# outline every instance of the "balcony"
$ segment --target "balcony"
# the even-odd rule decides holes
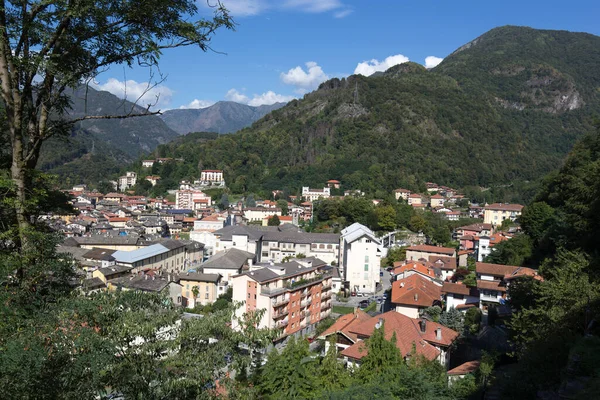
[[[275,319],[282,318],[288,315],[289,313],[290,312],[286,310],[284,311],[274,313],[272,318]]]
[[[323,289],[328,289],[332,287],[332,281],[327,281],[329,282],[324,282],[322,286]]]
[[[304,317],[310,316],[310,310],[303,310],[302,312],[301,310],[301,315]]]
[[[312,299],[309,297],[307,298],[301,302],[301,306],[304,307],[305,307],[311,304],[312,303]]]
[[[288,321],[286,318],[285,320],[277,321],[276,326],[280,328],[284,327],[288,325]]]
[[[289,303],[289,298],[285,298],[285,299],[277,301],[272,303],[272,305],[274,308],[279,307],[285,305]]]
[[[285,287],[273,287],[273,288],[261,286],[261,289],[260,294],[268,296],[272,296],[287,292],[288,289]]]
[[[325,303],[321,303],[321,311],[323,311],[331,308],[331,302],[327,302]]]

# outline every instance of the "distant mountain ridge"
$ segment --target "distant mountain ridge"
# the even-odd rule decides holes
[[[160,116],[169,128],[180,134],[186,134],[192,132],[216,132],[222,134],[231,133],[247,127],[267,114],[272,111],[283,107],[286,103],[277,103],[270,105],[263,105],[255,107],[230,101],[220,101],[211,106],[201,109],[174,109],[166,111]]]

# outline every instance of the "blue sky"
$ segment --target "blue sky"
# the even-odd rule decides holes
[[[584,32],[600,35],[600,1],[586,0],[557,1],[553,0],[455,1],[443,0],[221,0],[232,12],[238,25],[235,31],[219,31],[212,41],[212,47],[223,54],[211,52],[205,53],[193,48],[167,50],[161,58],[160,71],[166,79],[150,90],[142,100],[143,105],[153,101],[159,95],[156,107],[165,110],[171,108],[204,107],[220,100],[231,100],[253,105],[266,104],[299,97],[317,87],[320,82],[335,76],[341,77],[359,72],[366,75],[409,59],[425,65],[428,56],[431,66],[462,45],[494,27],[505,25],[523,25],[543,29],[554,29]],[[130,99],[137,98],[146,86],[150,76],[148,69],[115,67],[97,77],[98,87],[122,97],[125,85]],[[206,0],[198,0],[202,14],[206,12]],[[155,82],[159,75],[154,72]]]

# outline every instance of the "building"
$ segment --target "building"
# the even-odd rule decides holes
[[[408,201],[409,196],[411,195],[411,191],[406,189],[399,188],[399,189],[394,190],[394,195],[396,199],[397,200],[401,199],[401,198],[406,201]]]
[[[436,195],[431,196],[430,201],[430,206],[431,208],[442,207],[444,206],[445,199],[444,196],[443,196],[439,194],[434,194]]]
[[[142,163],[142,167],[147,168],[152,168],[155,162],[155,160],[143,160]]]
[[[385,338],[390,341],[395,334],[396,340],[396,345],[403,359],[408,360],[415,353],[431,360],[436,360],[447,368],[450,361],[450,348],[458,337],[458,333],[436,322],[412,318],[394,311],[390,311],[383,314],[375,316],[365,320],[365,317],[359,314],[354,317],[343,316],[318,337],[323,340],[332,335],[336,335],[336,347],[344,349],[339,353],[349,367],[359,367],[362,359],[369,353],[364,341],[370,337],[376,329],[383,329]],[[343,322],[337,323],[343,318],[347,321],[346,326],[342,326]]]
[[[202,204],[204,208],[212,206],[212,201],[211,197],[207,195],[203,192],[199,190],[187,189],[182,190],[176,190],[176,196],[175,207],[178,209],[194,210],[197,208],[194,204]]]
[[[418,245],[414,246],[411,246],[406,249],[406,260],[417,260],[421,259],[428,260],[430,256],[437,256],[456,257],[456,252],[454,248],[449,248],[436,246],[426,245]]]
[[[333,180],[328,180],[326,183],[327,187],[336,189],[340,189],[341,183],[340,181],[331,179]]]
[[[286,263],[258,265],[253,266],[247,271],[233,277],[233,301],[244,301],[244,306],[238,309],[232,324],[233,329],[239,329],[238,319],[242,318],[243,314],[259,310],[265,310],[257,328],[281,329],[281,333],[276,342],[283,342],[288,335],[306,335],[313,331],[316,324],[323,319],[329,316],[331,312],[332,280],[332,267],[323,261],[315,258],[297,259]]]
[[[193,230],[196,232],[213,232],[223,228],[226,218],[218,214],[215,214],[204,217],[199,220],[195,220],[193,226]]]
[[[264,231],[258,243],[256,251],[257,257],[259,262],[271,261],[276,263],[281,262],[286,258],[305,257],[314,257],[324,261],[329,264],[337,262],[339,258],[340,234],[318,233],[309,233],[291,229]]]
[[[302,197],[307,201],[315,201],[321,199],[327,199],[331,196],[330,187],[325,187],[322,189],[315,189],[308,187],[302,187]]]
[[[137,174],[134,172],[128,171],[125,175],[118,178],[118,188],[120,191],[124,191],[132,187],[136,184],[137,180]]]
[[[214,303],[219,295],[223,292],[219,293],[219,289],[221,276],[218,274],[208,274],[192,272],[187,272],[178,276],[176,280],[181,286],[182,295],[182,299],[181,303],[183,307],[193,308],[197,305],[205,305]],[[197,289],[197,296],[195,296],[194,291],[195,286]]]
[[[410,194],[408,197],[407,201],[409,205],[422,205],[422,196],[418,194],[414,193],[416,194]]]
[[[480,365],[480,361],[476,360],[472,360],[474,361],[469,361],[462,364],[452,369],[447,372],[449,385],[450,385],[457,380],[464,378],[469,374],[473,374],[479,369]]]
[[[131,268],[132,273],[138,273],[147,270],[159,270],[172,273],[177,273],[188,269],[199,264],[203,254],[203,245],[200,243],[189,241],[168,240],[132,251],[117,251],[112,254],[117,265],[126,266]]]
[[[263,219],[275,216],[273,215],[281,216],[282,212],[281,208],[254,207],[248,207],[243,209],[243,215],[245,219],[249,222],[259,222],[262,224]]]
[[[141,274],[136,276],[132,275],[120,278],[109,282],[108,287],[109,290],[128,290],[145,292],[166,294],[174,304],[179,306],[182,305],[181,289],[181,285],[172,280],[172,275]]]
[[[327,338],[335,334],[335,345],[338,354],[358,341],[358,337],[354,330],[357,326],[371,319],[371,316],[358,308],[354,308],[354,312],[340,316],[334,323],[317,338],[325,341],[325,353],[327,353],[330,345]]]
[[[434,269],[429,267],[424,264],[420,262],[414,261],[406,261],[402,262],[394,262],[394,268],[391,272],[394,280],[398,280],[406,278],[412,275],[417,274],[423,277],[432,281],[439,281],[441,277],[441,273],[438,275]]]
[[[222,170],[201,170],[200,185],[205,186],[225,186],[225,182]]]
[[[508,286],[512,280],[523,277],[528,277],[540,280],[542,279],[535,270],[523,267],[477,262],[476,265],[477,287],[480,294],[480,307],[484,308],[490,305],[505,304],[507,297],[507,290]]]
[[[476,287],[469,287],[461,283],[444,282],[441,290],[443,295],[445,296],[446,304],[445,310],[447,311],[452,308],[455,308],[461,311],[465,311],[469,308],[474,307],[479,307],[479,302],[480,298],[479,293]]]
[[[441,297],[441,284],[436,284],[433,281],[418,274],[414,274],[394,282],[393,281],[391,295],[391,302],[397,312],[405,315],[411,318],[419,318],[423,310],[434,305],[442,306]]]
[[[151,186],[155,186],[161,178],[160,179],[160,176],[149,175],[151,176],[146,176],[146,178],[145,179],[153,185]]]
[[[522,210],[524,206],[517,204],[499,203],[495,203],[484,207],[484,223],[493,225],[495,227],[501,225],[504,220],[508,219],[514,222],[521,214]]]
[[[231,248],[215,254],[207,260],[200,266],[204,274],[216,274],[220,275],[224,285],[231,284],[233,276],[240,274],[251,266],[256,254],[234,248]]]
[[[354,292],[375,293],[380,282],[380,265],[381,253],[379,248],[381,242],[370,229],[358,223],[355,223],[341,231],[340,244],[340,260],[339,264],[343,273],[344,279],[347,284],[350,291]]]
[[[441,256],[433,255],[435,256],[429,256],[428,260],[431,267],[435,269],[440,271],[442,280],[445,280],[453,276],[457,268],[457,260],[455,257]]]

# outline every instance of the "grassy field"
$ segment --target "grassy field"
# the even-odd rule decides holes
[[[355,308],[351,307],[339,306],[333,306],[332,311],[333,313],[342,314],[348,314],[353,312]]]

